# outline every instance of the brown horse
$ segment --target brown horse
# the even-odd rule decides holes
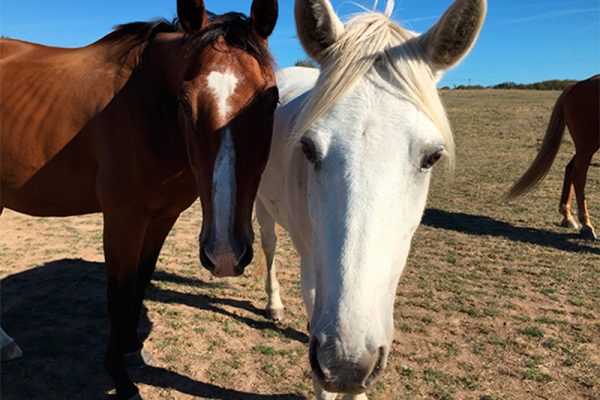
[[[554,107],[543,143],[534,161],[522,177],[513,185],[508,194],[509,197],[516,197],[525,193],[541,181],[549,170],[558,151],[566,125],[575,144],[576,153],[566,167],[563,187],[559,210],[563,216],[562,226],[576,228],[580,227],[573,217],[571,210],[571,201],[574,189],[577,200],[578,217],[582,225],[580,232],[582,237],[592,240],[598,238],[591,223],[587,203],[585,199],[585,189],[587,172],[593,156],[598,150],[600,146],[600,75],[596,75],[577,83],[565,89],[558,99]]]
[[[102,212],[104,220],[103,237],[107,274],[110,329],[105,368],[114,379],[119,399],[140,396],[125,367],[148,361],[136,331],[142,302],[164,240],[180,214],[200,196],[203,214],[199,250],[201,263],[216,276],[239,276],[251,260],[253,236],[251,214],[257,188],[269,154],[274,111],[278,101],[271,56],[267,48],[267,38],[272,32],[278,15],[277,0],[253,0],[250,19],[234,12],[219,16],[208,15],[201,0],[177,0],[178,25],[163,21],[125,24],[92,45],[76,49],[53,48],[14,40],[0,41],[0,109],[1,119],[0,210],[4,207],[35,216],[63,216]]]

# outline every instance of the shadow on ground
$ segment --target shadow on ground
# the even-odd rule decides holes
[[[181,304],[200,309],[218,313],[236,320],[256,330],[263,330],[268,329],[274,331],[287,338],[296,341],[307,344],[309,340],[308,336],[304,333],[289,327],[282,327],[277,325],[270,321],[265,319],[266,315],[265,310],[257,308],[250,301],[233,299],[206,295],[195,295],[169,290],[159,290],[154,286],[146,293],[146,298],[165,303],[172,303]],[[206,283],[201,281],[167,273],[162,271],[155,274],[154,281],[165,281],[199,287],[210,287],[212,283]],[[257,319],[250,318],[228,311],[220,306],[227,306],[252,313],[260,318]]]
[[[539,229],[531,228],[518,227],[506,222],[496,220],[486,216],[481,216],[435,209],[427,209],[423,217],[422,223],[427,226],[455,231],[472,235],[502,237],[519,242],[554,248],[559,250],[571,252],[586,252],[600,255],[600,248],[577,243],[574,241],[581,241],[577,233],[567,232],[559,234],[553,232]]]
[[[0,396],[3,400],[106,399],[106,394],[112,387],[112,382],[104,372],[102,366],[108,331],[105,294],[105,264],[76,259],[63,259],[4,278],[1,282],[2,327],[17,340],[24,352],[22,359],[1,364]],[[135,381],[157,387],[172,388],[181,392],[202,398],[225,399],[303,399],[293,394],[271,395],[260,395],[233,390],[197,381],[166,369],[152,367],[131,372]],[[219,303],[260,313],[251,303],[230,299],[213,299],[208,296],[192,296],[153,288],[148,292],[154,300],[165,302],[179,302],[231,316],[257,329],[278,329],[273,324],[241,317],[219,308]],[[144,308],[141,316],[140,333],[145,339],[153,327]],[[300,340],[302,334],[293,330],[281,330],[284,335]],[[157,275],[158,279],[186,279],[163,273]],[[205,285],[208,289],[212,284],[195,281],[199,285]]]

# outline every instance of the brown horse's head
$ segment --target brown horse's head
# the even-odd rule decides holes
[[[203,219],[200,237],[200,259],[202,264],[216,276],[236,276],[241,274],[252,259],[253,233],[251,219],[253,205],[262,173],[268,158],[273,125],[274,111],[279,100],[272,65],[272,59],[267,47],[267,39],[274,28],[278,11],[277,0],[253,0],[250,18],[236,13],[208,17],[202,0],[178,0],[178,18],[186,33],[184,38],[189,54],[182,85],[179,92],[179,123],[185,139],[189,161],[196,178],[203,211]]]

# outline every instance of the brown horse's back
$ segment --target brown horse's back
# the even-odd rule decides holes
[[[575,144],[579,151],[580,148],[587,152],[593,152],[597,151],[600,145],[600,75],[596,75],[586,80],[579,82],[572,86],[565,100],[563,112],[568,127]]]
[[[0,39],[0,61],[5,62],[9,57],[23,53],[36,47],[37,45],[35,44],[17,40],[9,39]]]
[[[49,216],[73,215],[99,211],[99,206],[95,194],[96,163],[93,142],[93,120],[106,106],[125,83],[131,72],[124,68],[123,50],[119,55],[112,42],[100,42],[80,49],[66,49],[43,46],[14,40],[0,40],[0,116],[0,146],[2,153],[0,160],[0,207],[6,207],[32,215]]]

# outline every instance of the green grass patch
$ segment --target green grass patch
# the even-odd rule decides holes
[[[540,338],[544,336],[544,334],[542,330],[537,327],[533,326],[527,326],[529,327],[520,328],[518,331],[520,334],[531,337]]]

